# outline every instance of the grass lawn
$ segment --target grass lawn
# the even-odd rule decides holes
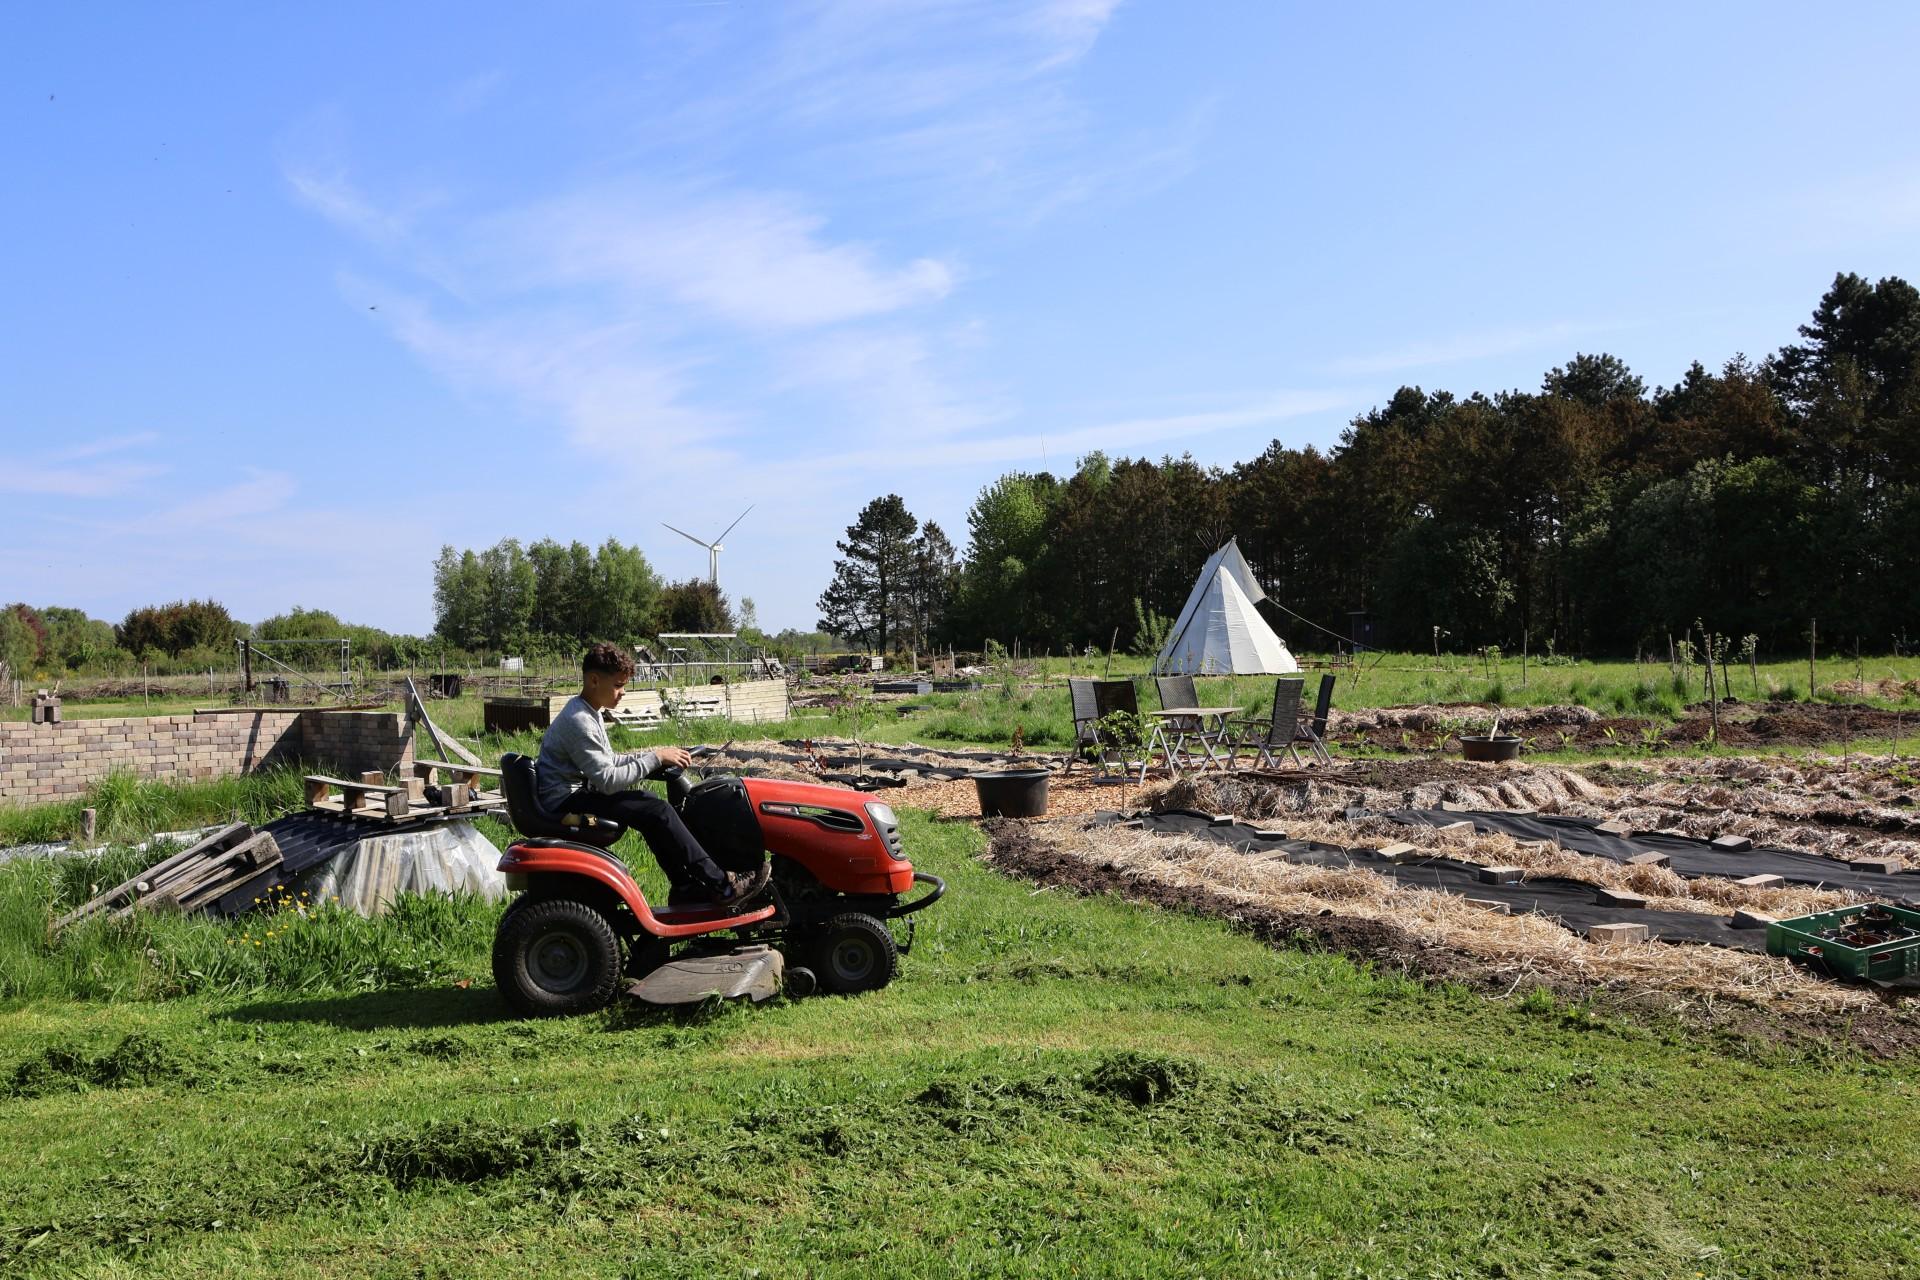
[[[138,965],[148,944],[187,996],[77,1000],[53,983],[41,997],[0,1002],[0,1273],[34,1276],[878,1276],[1885,1276],[1920,1273],[1920,1091],[1911,1066],[1696,1039],[1671,1027],[1601,1021],[1520,990],[1501,1002],[1370,973],[1334,956],[1271,949],[1212,921],[1030,889],[974,862],[982,837],[973,827],[910,815],[906,834],[916,862],[950,879],[950,898],[926,914],[900,980],[883,993],[665,1016],[622,1011],[560,1023],[504,1020],[486,971],[490,908],[413,923],[441,952],[419,987],[359,967],[330,987],[294,960],[327,923],[299,925],[196,985],[168,951],[233,944],[262,927],[179,920],[117,940]]]

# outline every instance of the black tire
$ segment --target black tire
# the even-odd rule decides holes
[[[854,994],[881,989],[891,982],[898,970],[898,948],[890,932],[880,920],[866,914],[849,912],[834,917],[815,933],[806,967],[812,969],[822,990],[840,994]]]
[[[511,1008],[523,1016],[569,1016],[598,1010],[611,1000],[622,972],[620,944],[611,924],[599,911],[583,903],[566,899],[551,899],[516,905],[499,922],[493,953],[493,972],[500,992]]]

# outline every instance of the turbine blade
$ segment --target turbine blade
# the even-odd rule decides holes
[[[686,538],[704,548],[709,547],[712,545],[695,536],[662,521],[664,527]]]
[[[738,525],[754,507],[751,504],[733,523],[729,525],[725,531],[715,540],[715,544],[723,542],[732,529]]]

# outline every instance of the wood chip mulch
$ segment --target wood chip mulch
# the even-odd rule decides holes
[[[1144,790],[1135,783],[1136,775],[1130,775],[1123,781],[1112,778],[1098,780],[1094,775],[1077,770],[1065,778],[1056,776],[1049,780],[1047,817],[1076,816],[1103,810],[1129,811],[1141,807]],[[981,815],[976,787],[970,778],[947,781],[927,780],[881,794],[898,808],[928,808],[943,817],[980,819]],[[1149,772],[1147,789],[1164,784],[1165,779]]]

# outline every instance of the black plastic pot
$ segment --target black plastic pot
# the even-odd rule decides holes
[[[982,816],[1029,817],[1043,816],[1047,812],[1049,771],[1045,769],[1018,769],[1013,770],[976,772],[970,775],[976,786]]]
[[[1471,761],[1490,762],[1516,761],[1520,753],[1523,738],[1506,734],[1496,737],[1462,735],[1461,740],[1464,758]]]

